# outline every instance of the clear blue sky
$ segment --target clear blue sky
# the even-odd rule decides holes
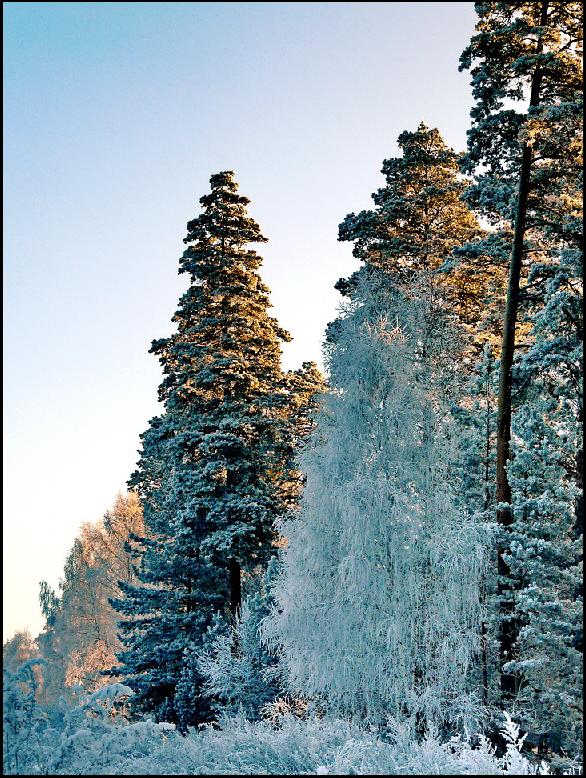
[[[4,3],[4,205],[4,422],[4,634],[27,627],[36,635],[42,624],[37,598],[41,578],[56,586],[67,554],[82,521],[99,519],[124,485],[137,460],[138,436],[155,412],[160,371],[156,358],[147,353],[150,341],[171,332],[171,318],[185,281],[176,275],[186,222],[195,215],[212,173],[232,168],[267,238],[262,275],[273,291],[274,313],[295,338],[284,353],[285,368],[295,367],[306,359],[319,360],[325,324],[335,316],[339,296],[332,285],[356,266],[349,245],[337,243],[337,225],[347,213],[369,206],[371,193],[382,184],[381,160],[397,153],[396,137],[422,121],[439,128],[450,145],[463,150],[471,100],[467,74],[458,73],[458,58],[474,28],[473,3],[278,3]]]

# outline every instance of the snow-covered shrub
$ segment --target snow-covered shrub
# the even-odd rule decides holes
[[[252,721],[259,720],[265,709],[273,703],[281,691],[278,659],[262,644],[259,632],[262,620],[266,617],[274,603],[270,589],[270,584],[277,571],[278,562],[274,558],[269,565],[260,590],[247,598],[234,625],[229,625],[222,619],[218,619],[208,631],[208,639],[204,649],[197,654],[197,665],[205,680],[204,690],[214,699],[219,700],[219,707],[225,716],[241,713]]]
[[[218,726],[208,725],[189,729],[184,737],[173,724],[155,722],[149,719],[129,723],[125,709],[133,691],[120,684],[112,684],[90,695],[82,694],[75,706],[68,705],[64,697],[59,705],[44,709],[36,699],[35,660],[29,660],[16,672],[4,671],[4,775],[286,775],[320,774],[339,775],[524,775],[549,774],[548,766],[532,764],[521,752],[523,741],[518,726],[506,715],[502,732],[507,751],[500,757],[483,735],[470,737],[459,735],[443,743],[433,732],[423,739],[414,740],[408,722],[390,719],[384,727],[358,725],[348,720],[297,711],[297,716],[277,706],[278,714],[271,719],[251,722],[242,715],[221,718]],[[567,760],[564,774],[578,774],[578,768]]]
[[[43,661],[38,659],[30,659],[22,664],[15,672],[4,666],[3,673],[3,770],[5,774],[28,774],[38,772],[40,767],[39,756],[30,745],[38,741],[46,726],[47,717],[39,707],[36,697],[38,681],[34,671]]]
[[[220,727],[191,728],[184,738],[173,725],[145,720],[128,724],[118,710],[129,692],[126,688],[114,685],[69,711],[63,718],[61,730],[48,726],[42,717],[37,730],[29,728],[20,741],[18,761],[5,758],[5,774],[96,775],[405,775],[525,775],[550,774],[547,765],[533,765],[521,753],[522,739],[517,726],[508,718],[503,733],[508,748],[500,758],[484,737],[467,738],[460,736],[443,743],[431,735],[421,741],[412,741],[407,726],[400,724],[381,732],[376,727],[364,728],[342,719],[284,716],[277,725],[266,721],[251,722],[240,716],[222,720]]]

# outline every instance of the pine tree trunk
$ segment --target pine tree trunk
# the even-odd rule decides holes
[[[241,585],[241,567],[238,561],[233,556],[230,560],[230,607],[233,619],[235,620],[239,613],[241,606],[241,598],[242,594]]]
[[[531,185],[532,147],[525,142],[523,149],[516,209],[503,333],[499,382],[497,418],[496,499],[498,504],[505,504],[497,509],[497,522],[506,529],[512,524],[511,490],[507,475],[506,467],[510,457],[511,419],[512,412],[511,401],[511,371],[515,347],[515,336],[526,228],[528,199]],[[500,667],[513,658],[513,653],[518,634],[518,626],[515,622],[511,598],[510,571],[504,557],[507,544],[501,540],[498,549],[499,594],[501,599],[500,640]],[[517,693],[518,679],[514,674],[508,674],[501,671],[500,683],[503,700],[509,699]],[[530,107],[539,105],[539,95],[543,72],[538,63],[533,75],[531,84]],[[541,3],[540,27],[547,25],[548,0]],[[544,47],[540,35],[536,50],[538,56]]]
[[[487,371],[486,388],[485,392],[486,402],[485,443],[485,462],[484,485],[484,512],[488,511],[490,503],[490,412],[490,362]],[[488,631],[486,621],[483,617],[481,628],[481,648],[482,674],[483,702],[486,707],[488,704],[489,689],[488,670]],[[481,599],[484,605],[487,599],[486,584],[483,576],[481,587]]]
[[[583,448],[581,445],[576,453],[575,462],[575,467],[576,471],[575,480],[578,492],[576,499],[574,512],[575,520],[573,530],[573,537],[578,538],[583,534]],[[579,408],[577,421],[580,429],[583,427],[583,411]],[[581,554],[581,559],[583,558]]]

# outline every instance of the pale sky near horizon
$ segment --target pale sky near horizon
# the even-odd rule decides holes
[[[186,280],[176,274],[187,220],[195,216],[212,173],[232,168],[269,243],[258,247],[265,260],[260,274],[272,290],[273,313],[295,338],[284,350],[285,369],[319,357],[325,324],[335,317],[339,298],[333,284],[356,267],[349,244],[337,243],[337,226],[347,213],[370,206],[370,194],[383,184],[382,159],[397,154],[396,136],[422,122],[439,128],[450,146],[464,149],[471,102],[468,73],[458,73],[458,57],[472,35],[475,19],[473,3],[26,3],[4,2],[4,640],[18,629],[41,630],[37,585],[43,578],[56,588],[67,553],[82,523],[102,517],[134,468],[141,433],[159,409],[155,394],[162,374],[155,356],[147,354],[151,340],[170,334],[172,315]]]

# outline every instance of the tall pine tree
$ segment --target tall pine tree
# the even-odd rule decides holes
[[[290,337],[268,313],[269,291],[257,273],[262,259],[248,244],[266,242],[257,223],[246,212],[249,200],[241,195],[230,170],[211,176],[211,192],[200,199],[202,213],[187,224],[186,250],[180,261],[180,273],[188,273],[191,282],[174,317],[178,332],[165,339],[153,342],[151,351],[159,356],[165,375],[158,394],[166,409],[144,433],[140,464],[131,481],[142,497],[148,538],[135,539],[142,557],[138,573],[140,585],[124,585],[124,596],[115,605],[126,618],[120,625],[126,650],[120,654],[120,672],[135,692],[135,708],[184,726],[209,719],[212,709],[201,692],[202,682],[195,657],[215,616],[226,619],[237,615],[247,579],[260,571],[274,551],[276,536],[273,523],[295,500],[296,482],[291,463],[299,407],[290,378],[281,372],[279,345]],[[312,366],[303,374],[311,381]]]
[[[456,263],[451,262],[453,252],[467,244],[477,244],[485,234],[472,212],[461,199],[469,186],[459,173],[459,155],[446,145],[437,129],[428,127],[421,123],[415,132],[404,131],[397,140],[403,155],[384,160],[382,170],[386,184],[372,195],[375,208],[346,216],[339,229],[339,240],[354,242],[353,255],[370,266],[381,268],[394,279],[394,283],[406,289],[414,278],[425,272],[430,295],[435,299],[430,311],[446,305],[457,312],[459,320],[484,340],[478,322],[484,323],[487,297],[492,296],[500,278],[491,266],[486,251]],[[337,288],[344,294],[351,295],[353,281],[352,277],[338,281]]]
[[[521,678],[510,661],[517,659],[519,630],[525,619],[515,604],[518,576],[509,566],[512,551],[515,515],[509,474],[512,456],[511,426],[516,407],[530,401],[515,383],[515,361],[519,351],[518,336],[531,297],[553,273],[567,286],[567,267],[560,275],[554,268],[567,250],[582,246],[576,208],[576,184],[580,175],[581,95],[582,4],[576,3],[542,1],[475,4],[479,17],[475,36],[461,58],[461,69],[471,69],[474,99],[465,172],[479,172],[476,183],[468,192],[469,200],[500,228],[510,251],[508,292],[503,323],[497,422],[496,479],[497,518],[503,529],[498,556],[501,603],[500,655],[502,692],[505,702],[519,693]],[[540,336],[538,330],[524,326],[530,342]],[[574,325],[574,338],[581,339],[580,323]]]

